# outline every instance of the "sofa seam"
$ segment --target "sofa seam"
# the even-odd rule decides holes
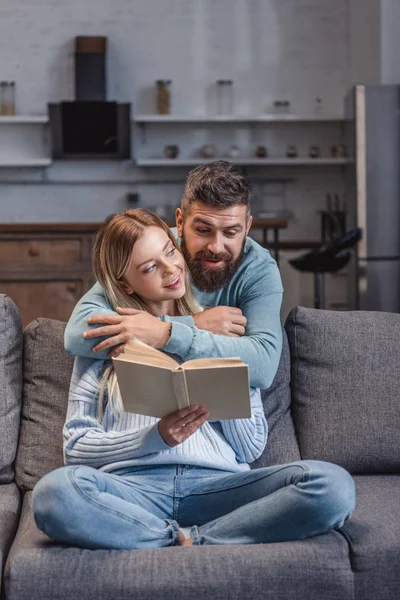
[[[348,552],[350,568],[352,576],[352,586],[353,600],[356,598],[355,591],[355,575],[356,571],[354,563],[354,551],[353,551],[351,538],[347,532],[342,527],[334,530],[343,537],[346,542],[348,547]]]

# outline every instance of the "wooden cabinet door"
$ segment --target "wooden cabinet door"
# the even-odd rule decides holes
[[[7,281],[2,278],[0,285],[0,293],[5,293],[13,300],[21,312],[23,328],[36,318],[40,317],[44,317],[66,321],[68,320],[74,307],[87,288],[83,281],[71,279],[58,281],[54,278],[52,281],[30,280],[24,279],[20,281],[14,279]]]

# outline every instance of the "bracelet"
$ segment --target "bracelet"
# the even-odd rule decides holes
[[[171,321],[168,334],[168,340],[170,339],[172,332],[172,328],[173,324]]]

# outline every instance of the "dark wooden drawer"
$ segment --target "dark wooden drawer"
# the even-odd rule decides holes
[[[75,264],[82,260],[82,244],[81,239],[28,239],[16,239],[0,240],[0,264],[6,265],[8,263],[22,263],[27,266],[34,265],[58,265],[58,266]]]
[[[0,281],[0,293],[5,293],[15,302],[20,310],[24,327],[33,320],[39,317],[44,317],[66,321],[68,320],[75,305],[84,292],[85,288],[84,281],[75,280],[57,281],[3,281]]]

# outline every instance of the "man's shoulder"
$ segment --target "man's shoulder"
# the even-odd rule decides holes
[[[244,249],[242,265],[246,267],[248,271],[258,271],[260,267],[265,271],[268,267],[277,267],[275,259],[271,255],[270,251],[251,238],[247,236]]]
[[[241,267],[236,273],[232,281],[233,285],[239,285],[243,294],[246,289],[253,289],[255,285],[259,290],[270,293],[274,292],[279,293],[283,291],[281,278],[278,266],[275,260],[271,255],[269,250],[263,247],[251,238],[247,237],[246,239]]]

